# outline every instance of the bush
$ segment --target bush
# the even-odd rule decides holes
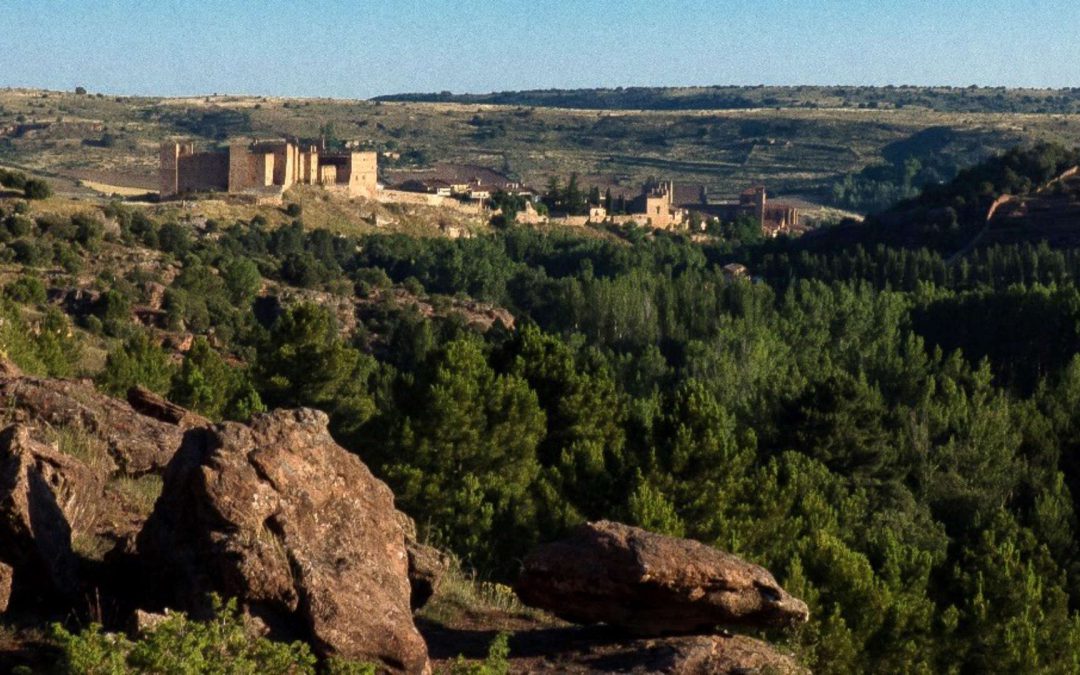
[[[234,600],[224,603],[214,595],[214,619],[204,622],[191,620],[182,613],[174,613],[151,631],[134,641],[122,635],[103,632],[100,625],[94,623],[80,634],[73,634],[58,624],[53,624],[52,635],[61,652],[58,670],[63,673],[76,673],[90,675],[120,673],[250,673],[299,675],[315,673],[316,659],[307,645],[299,641],[287,644],[252,635],[245,626]]]
[[[24,173],[13,171],[0,169],[0,184],[7,187],[18,190],[24,189],[27,179]]]
[[[46,290],[43,283],[37,277],[29,276],[23,276],[18,279],[8,284],[4,288],[4,294],[9,298],[17,302],[28,304],[42,304],[46,299]]]
[[[77,214],[71,219],[75,229],[74,235],[77,242],[85,248],[92,251],[96,250],[100,242],[104,236],[104,224],[93,216],[88,214]]]
[[[34,224],[32,220],[24,215],[18,214],[12,214],[5,219],[5,225],[7,230],[12,236],[17,238],[26,236],[31,233]]]
[[[52,196],[52,190],[48,183],[39,179],[28,179],[25,184],[24,188],[24,195],[27,199],[38,200],[46,199]]]
[[[299,218],[302,214],[302,206],[297,203],[289,203],[285,210],[286,214],[287,215],[292,218]]]
[[[187,253],[191,247],[191,241],[190,236],[186,228],[176,223],[166,223],[159,228],[157,235],[159,248],[164,251],[175,255],[180,258]]]
[[[9,246],[13,253],[15,261],[31,267],[36,267],[46,262],[45,257],[46,255],[39,246],[32,241],[27,239],[18,239]]]
[[[140,385],[160,394],[165,394],[168,390],[176,369],[165,352],[148,337],[147,333],[139,332],[133,335],[123,344],[109,353],[105,368],[98,378],[98,386],[109,394],[123,397],[132,386]]]

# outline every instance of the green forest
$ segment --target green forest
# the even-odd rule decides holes
[[[161,250],[180,268],[163,300],[169,326],[199,336],[179,366],[129,317],[145,280],[99,273],[100,299],[74,319],[47,304],[41,269],[59,266],[75,274],[107,237],[87,220],[29,216],[12,206],[2,217],[3,256],[25,272],[3,290],[0,346],[24,371],[61,376],[75,375],[86,336],[102,336],[113,345],[97,384],[115,394],[139,383],[213,419],[246,419],[254,412],[281,406],[312,406],[329,412],[334,436],[386,481],[427,541],[451,551],[483,579],[512,580],[526,552],[584,520],[610,518],[715,545],[769,568],[788,591],[810,604],[811,621],[783,639],[815,673],[1076,672],[1080,667],[1080,554],[1076,532],[1080,483],[1080,253],[1035,242],[982,249],[950,262],[979,211],[995,194],[1044,181],[1076,154],[1043,146],[994,158],[862,225],[795,240],[692,242],[688,236],[630,228],[616,237],[540,231],[512,224],[476,238],[455,240],[379,234],[353,238],[293,225],[271,230],[260,220],[209,224],[202,234],[117,202],[105,210],[121,224],[117,244]],[[257,297],[263,279],[365,300],[356,331],[344,337],[333,313],[320,304],[275,305]],[[424,314],[415,305],[395,302],[389,289],[403,289],[438,309],[465,298],[510,309],[515,322],[481,331],[453,310]],[[728,278],[721,267],[733,261],[747,265],[752,278]]]

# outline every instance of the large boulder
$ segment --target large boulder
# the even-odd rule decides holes
[[[54,454],[49,448],[31,440],[27,428],[12,424],[0,432],[0,561],[5,567],[7,595],[24,595],[30,602],[42,597],[72,595],[77,587],[78,561],[71,548],[71,528],[50,484],[50,477],[59,476],[48,463]]]
[[[388,486],[376,479],[357,457],[337,445],[329,434],[324,413],[303,409],[256,416],[249,426],[233,423],[191,430],[165,472],[163,493],[137,540],[137,555],[147,574],[146,586],[170,591],[160,603],[191,610],[193,602],[211,592],[238,598],[245,609],[279,635],[288,629],[307,640],[323,655],[376,662],[393,671],[422,672],[428,669],[427,649],[412,620],[405,537]]]
[[[619,523],[602,521],[578,526],[567,539],[543,545],[527,557],[515,590],[525,604],[547,610],[564,619],[576,623],[606,623],[643,636],[713,632],[717,625],[737,625],[762,628],[786,626],[808,620],[807,605],[784,591],[766,569],[695,541],[664,536]]]

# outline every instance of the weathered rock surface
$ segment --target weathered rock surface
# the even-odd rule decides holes
[[[71,529],[49,483],[50,474],[46,459],[53,454],[50,449],[31,440],[25,427],[12,425],[0,432],[0,561],[12,569],[9,575],[10,593],[23,594],[29,597],[72,594],[76,590],[78,563],[71,547]]]
[[[141,386],[134,386],[127,393],[127,401],[134,411],[147,417],[178,426],[182,429],[188,429],[199,426],[209,426],[209,420],[183,407],[173,403],[161,396]]]
[[[6,611],[10,601],[12,587],[13,575],[14,569],[9,565],[0,561],[0,614]]]
[[[422,608],[438,589],[451,563],[449,556],[436,548],[419,542],[414,521],[404,513],[398,512],[398,519],[404,533],[408,560],[408,573],[411,590],[410,604],[413,611]]]
[[[808,670],[800,666],[794,658],[780,652],[767,643],[740,635],[726,636],[713,635],[709,636],[684,636],[636,641],[617,651],[584,662],[597,670],[649,674],[710,675],[785,675],[808,674]]]
[[[413,624],[409,603],[408,557],[390,489],[372,475],[359,459],[336,444],[328,433],[326,415],[310,409],[258,415],[249,426],[232,423],[189,431],[165,474],[163,493],[137,541],[137,552],[149,575],[146,584],[172,591],[162,602],[189,610],[192,601],[211,591],[239,598],[247,610],[277,631],[285,625],[299,631],[322,654],[377,662],[394,671],[422,672],[428,669],[427,648]]]
[[[511,673],[592,674],[596,673],[669,674],[737,674],[803,675],[808,672],[790,655],[764,642],[740,635],[672,636],[657,638],[628,638],[623,631],[607,626],[560,626],[545,625],[515,629],[509,640]],[[481,661],[487,654],[494,631],[458,630],[428,623],[424,627],[431,655],[441,670],[450,668],[459,655]]]
[[[580,525],[567,539],[541,546],[527,557],[515,590],[523,602],[575,623],[605,623],[645,636],[714,632],[716,625],[737,625],[757,627],[780,627],[808,620],[807,605],[784,591],[766,569],[695,541],[664,536],[618,523],[602,521]]]
[[[82,431],[104,444],[109,465],[101,468],[107,471],[115,469],[127,474],[136,475],[163,470],[181,442],[185,428],[179,424],[162,421],[139,413],[128,404],[98,392],[90,382],[20,376],[0,372],[0,400],[14,420],[42,426]]]
[[[170,618],[168,612],[161,613],[149,612],[137,609],[132,614],[129,624],[129,632],[134,637],[140,637],[151,633]]]

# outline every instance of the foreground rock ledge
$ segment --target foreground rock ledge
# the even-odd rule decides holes
[[[740,635],[726,636],[713,635],[709,636],[681,636],[632,642],[621,649],[583,660],[587,666],[604,671],[636,673],[655,673],[687,675],[808,675],[809,671],[798,664],[792,656],[780,652],[767,643]]]
[[[695,541],[664,536],[619,523],[602,521],[578,526],[567,539],[544,545],[527,557],[515,590],[525,604],[550,611],[558,617],[577,623],[605,623],[642,636],[712,633],[719,624],[763,628],[784,627],[808,620],[807,605],[784,591],[766,569]]]
[[[137,541],[138,556],[147,575],[146,586],[170,590],[160,603],[191,610],[191,601],[213,591],[240,599],[247,610],[280,635],[308,639],[322,655],[377,662],[385,669],[414,673],[428,670],[427,649],[411,618],[407,555],[404,536],[389,488],[374,477],[357,457],[337,445],[327,432],[327,417],[321,412],[304,409],[257,416],[249,425],[230,423],[190,431],[165,472],[163,493]]]

